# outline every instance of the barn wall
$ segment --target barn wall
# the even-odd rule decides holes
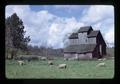
[[[64,53],[64,58],[76,58],[76,55],[78,54],[74,53]]]
[[[93,57],[92,58],[92,53],[81,54],[71,53],[73,54],[69,53],[64,53],[64,58],[73,59],[92,59]]]
[[[93,58],[101,58],[100,53],[99,46],[98,44],[93,52]]]
[[[69,43],[70,45],[74,45],[78,44],[78,39],[69,39]]]
[[[96,44],[96,37],[91,37],[93,38],[88,38],[88,43],[92,44]]]
[[[97,45],[102,45],[102,56],[100,57],[103,57],[103,55],[106,55],[106,44],[101,34],[100,33],[97,37]]]
[[[78,54],[78,58],[81,59],[92,59],[92,53],[88,53],[84,54]]]
[[[78,33],[79,43],[80,44],[88,44],[88,43],[87,39],[88,40],[87,36],[87,32],[82,32],[84,33]]]
[[[76,54],[74,53],[75,54],[71,53],[73,54],[69,53],[64,53],[64,58],[70,58],[74,57],[75,59]]]
[[[105,55],[106,55],[106,45],[103,45],[102,43],[102,54]]]

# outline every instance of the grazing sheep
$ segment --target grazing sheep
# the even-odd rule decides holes
[[[58,68],[63,69],[61,68],[66,68],[68,66],[65,64],[59,64]]]
[[[52,61],[48,61],[49,66],[50,65],[53,65],[53,62]]]
[[[102,63],[97,64],[97,67],[105,67],[105,63],[104,62]]]
[[[41,57],[41,61],[42,60],[44,61],[48,59],[45,57]]]
[[[23,61],[18,61],[18,62],[20,66],[25,64],[25,62]]]
[[[100,61],[102,61],[102,59],[97,59]]]
[[[97,59],[100,61],[103,61],[107,59],[105,58],[101,59]]]
[[[64,58],[65,61],[69,60],[67,59],[69,58]]]

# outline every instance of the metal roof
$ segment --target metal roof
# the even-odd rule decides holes
[[[78,33],[84,32],[88,32],[91,28],[93,30],[91,26],[83,26],[85,27],[80,27],[80,30],[79,28]]]
[[[89,35],[87,36],[90,37],[96,37],[100,31],[99,30],[97,31],[91,31]]]
[[[78,39],[78,33],[72,33],[69,38],[70,39]]]

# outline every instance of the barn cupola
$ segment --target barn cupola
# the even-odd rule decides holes
[[[88,38],[87,37],[91,31],[93,31],[92,27],[90,26],[83,26],[85,27],[80,27],[79,31],[78,29],[78,34],[79,44],[88,44]]]
[[[83,26],[85,27],[80,27],[80,30],[79,28],[78,33],[82,33],[87,32],[87,36],[92,30],[93,32],[93,30],[91,26]]]

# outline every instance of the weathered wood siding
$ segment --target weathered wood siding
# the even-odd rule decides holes
[[[105,56],[106,54],[106,44],[100,32],[98,36],[97,37],[97,41],[96,39],[97,45],[101,45],[102,49],[102,58],[104,54]],[[100,49],[99,50],[100,52]]]
[[[99,45],[97,45],[93,52],[93,58],[101,58],[102,56],[101,54],[100,56],[100,52],[99,48],[100,50]]]
[[[93,38],[88,38],[88,43],[91,44],[96,44],[96,37],[91,37]]]
[[[87,36],[87,32],[82,32],[84,33],[78,33],[79,44],[88,44],[88,40],[87,42],[88,39]]]
[[[78,58],[81,59],[92,59],[92,53],[88,53],[84,54],[78,54]]]
[[[92,59],[92,53],[80,54],[74,53],[70,54],[72,53],[65,53],[64,56],[64,58],[67,58],[71,60],[78,59]]]
[[[69,39],[69,44],[72,45],[77,45],[78,43],[78,39]]]
[[[75,58],[76,57],[76,53],[65,53],[64,56],[64,58]]]
[[[87,37],[87,33],[85,32],[83,33],[79,33],[78,35],[78,39],[69,39],[69,44],[71,45],[84,44],[96,44],[96,37],[88,38]]]

